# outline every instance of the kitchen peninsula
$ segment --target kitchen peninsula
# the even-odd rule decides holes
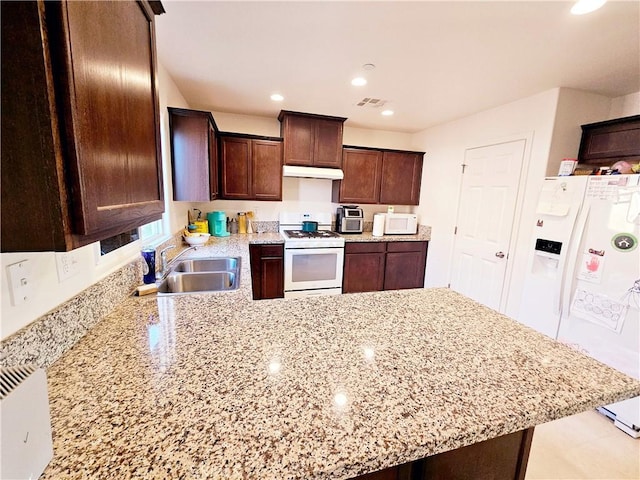
[[[132,297],[115,310],[47,370],[54,437],[54,458],[41,478],[346,479],[402,465],[384,476],[364,478],[403,478],[409,462],[517,432],[530,436],[532,426],[640,394],[640,383],[448,289],[417,289],[282,300],[251,301],[248,242],[281,243],[276,233],[210,240],[209,245],[187,255],[242,255],[241,288],[234,292],[200,295]]]

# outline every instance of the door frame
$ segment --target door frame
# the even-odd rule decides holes
[[[507,264],[500,297],[499,312],[504,314],[508,301],[513,271],[518,232],[519,232],[526,189],[534,136],[534,131],[499,137],[465,147],[463,151],[462,162],[464,162],[468,150],[486,147],[523,140],[525,141],[521,168],[517,186],[516,201],[514,211],[514,220],[509,235],[507,254]],[[449,255],[449,268],[448,283],[450,286],[453,275],[456,236],[454,233]],[[457,226],[459,222],[461,199],[463,183],[463,174],[460,170],[457,200],[455,225]]]

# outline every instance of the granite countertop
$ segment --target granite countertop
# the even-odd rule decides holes
[[[448,289],[419,289],[305,298],[252,301],[247,243],[282,243],[279,234],[256,234],[240,238],[218,239],[186,256],[239,254],[243,257],[241,285],[237,292],[159,297],[130,297],[47,370],[55,453],[42,478],[88,478],[345,479],[505,434],[640,394],[640,383]]]
[[[406,241],[430,241],[430,229],[427,233],[421,233],[410,235],[393,235],[373,236],[371,232],[364,232],[360,234],[341,234],[345,238],[345,242],[383,242]]]

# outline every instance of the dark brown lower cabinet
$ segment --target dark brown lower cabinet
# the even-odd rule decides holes
[[[411,288],[420,288],[424,286],[424,281],[427,250],[427,246],[428,242],[387,242],[387,249],[384,282],[384,290],[393,290]]]
[[[402,241],[400,242],[346,242],[345,247],[345,253],[343,279],[343,293],[351,293],[412,288],[421,288],[424,284],[424,280],[428,242],[414,241]]]
[[[412,462],[356,477],[357,480],[524,480],[534,431],[534,427],[530,428],[425,458]]]
[[[284,246],[280,244],[276,245],[249,245],[250,256],[252,287],[254,300],[275,298],[284,298]]]
[[[385,260],[386,242],[354,242],[345,244],[344,272],[343,277],[343,293],[353,293],[375,291],[379,291],[383,289],[385,265]]]

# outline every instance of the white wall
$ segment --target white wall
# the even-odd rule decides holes
[[[211,112],[220,131],[276,137],[280,137],[280,123],[276,117],[264,117],[213,111]]]
[[[559,94],[550,153],[546,171],[546,176],[557,176],[561,161],[565,158],[577,159],[582,133],[581,125],[607,120],[611,105],[611,98],[583,91],[565,88],[561,88]]]
[[[166,69],[160,64],[158,65],[159,83],[160,123],[162,143],[161,147],[162,149],[164,188],[165,203],[167,206],[164,221],[165,232],[169,235],[171,235],[178,231],[183,225],[182,217],[186,218],[187,207],[181,202],[174,202],[173,197],[170,136],[169,121],[169,117],[167,107],[184,108],[191,108],[186,101]]]
[[[414,148],[427,151],[423,172],[420,205],[416,210],[424,223],[432,226],[432,238],[429,248],[425,283],[426,287],[445,286],[449,283],[459,194],[461,179],[461,169],[466,149],[519,138],[527,139],[525,154],[524,176],[527,180],[519,195],[519,207],[524,216],[534,211],[536,193],[544,176],[550,148],[559,89],[554,89],[414,134]],[[519,221],[520,215],[516,214],[513,241],[527,243],[529,231],[525,220]],[[519,252],[511,256],[513,272],[522,271],[527,262],[527,255]],[[513,305],[506,309],[507,314],[514,315],[518,305]],[[516,290],[521,287],[515,282],[511,287]]]
[[[365,129],[350,127],[348,123],[344,125],[343,144],[347,145],[406,150],[410,150],[412,146],[412,134],[407,133]],[[267,136],[280,137],[280,123],[276,117],[262,117],[214,111],[212,113],[219,129],[224,132],[232,132]]]
[[[640,114],[640,91],[634,93],[612,99],[611,103],[611,107],[609,115],[609,119],[621,118]]]
[[[1,338],[4,339],[66,301],[139,256],[140,242],[134,243],[102,258],[96,252],[96,243],[72,251],[72,257],[78,262],[79,273],[60,283],[58,279],[56,261],[56,253],[51,252],[35,253],[0,253],[1,272],[1,307],[0,330]],[[161,127],[163,162],[163,169],[170,179],[170,148],[168,142],[168,126],[167,105],[189,107],[164,68],[159,64],[158,74],[159,86],[159,100],[161,112]],[[11,305],[6,266],[24,260],[28,260],[33,286],[33,294],[27,302],[18,306]],[[170,181],[164,180],[165,198],[170,198]],[[170,231],[175,231],[176,219],[170,219],[169,223],[174,225]],[[174,208],[168,210],[172,218]]]

